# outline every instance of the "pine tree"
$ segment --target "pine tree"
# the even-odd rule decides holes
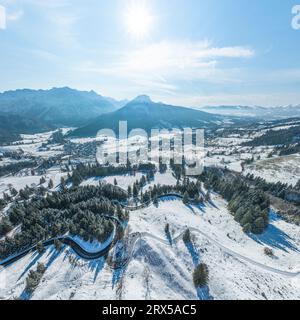
[[[40,185],[44,184],[46,182],[45,177],[41,177],[40,181]]]
[[[158,206],[158,198],[156,195],[153,199],[153,203],[157,208]]]
[[[128,194],[129,199],[132,195],[132,190],[131,186],[128,186],[128,192],[127,190]]]
[[[46,268],[43,263],[38,263],[37,268],[37,272],[41,274],[44,274],[46,270]]]
[[[144,175],[143,175],[140,181],[140,187],[143,188],[146,184],[146,179]]]
[[[61,241],[60,241],[56,239],[54,240],[54,244],[56,251],[61,251],[62,247],[62,245]]]
[[[138,194],[138,189],[135,183],[133,186],[133,194],[134,198],[137,198]]]
[[[183,240],[185,244],[187,244],[191,242],[191,236],[190,231],[191,230],[187,229],[184,234],[183,236]]]
[[[196,288],[200,288],[204,287],[208,284],[209,280],[209,271],[207,265],[203,263],[199,264],[194,271],[193,276],[193,281]]]
[[[17,195],[18,193],[16,189],[14,188],[11,189],[11,194],[13,197]]]
[[[185,192],[183,198],[183,202],[184,204],[188,204],[189,202],[189,196],[188,192]]]
[[[170,228],[169,224],[166,224],[165,229],[165,233],[168,234],[170,233]]]
[[[249,233],[252,231],[252,228],[250,223],[246,224],[243,228],[243,232],[248,234]]]
[[[199,194],[196,194],[195,198],[195,202],[198,206],[201,202],[201,200]]]
[[[62,177],[61,178],[61,188],[64,189],[65,189],[66,185],[65,179]]]
[[[211,195],[209,190],[208,190],[205,196],[205,200],[206,202],[210,202],[211,200]]]
[[[48,184],[48,188],[51,189],[54,187],[54,184],[52,179],[51,178]]]
[[[45,251],[45,249],[43,245],[42,242],[38,242],[38,244],[36,245],[36,249],[40,255],[41,254]]]

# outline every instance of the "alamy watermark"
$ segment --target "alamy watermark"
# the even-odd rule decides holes
[[[6,29],[6,10],[4,6],[0,5],[0,30],[3,29],[3,30]]]
[[[190,128],[166,130],[152,129],[150,135],[144,129],[134,129],[128,134],[128,130],[127,121],[121,121],[119,124],[119,136],[112,129],[104,129],[99,131],[97,135],[103,143],[98,146],[96,156],[98,163],[113,165],[125,165],[129,162],[133,165],[150,162],[155,163],[170,164],[171,162],[176,165],[184,165],[185,169],[186,175],[192,176],[201,174],[203,170],[205,153],[204,148],[204,129],[194,129]]]
[[[300,30],[300,5],[296,5],[292,8],[292,12],[293,16],[292,22],[291,24],[293,29],[298,30]]]

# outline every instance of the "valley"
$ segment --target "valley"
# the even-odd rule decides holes
[[[69,318],[77,318],[80,312],[88,319],[172,315],[202,318],[206,307],[210,317],[215,312],[232,317],[233,310],[230,306],[227,313],[214,305],[228,301],[300,301],[300,293],[300,33],[295,31],[300,7],[288,1],[247,1],[247,7],[239,0],[195,0],[173,1],[142,0],[88,1],[64,0],[41,1],[33,0],[0,0],[0,309],[12,317],[15,310],[29,317],[57,317],[63,314],[49,302],[60,303]],[[31,307],[32,301],[44,301],[44,311],[37,312]]]
[[[61,130],[21,136],[21,140],[2,147],[0,167],[4,174],[0,177],[1,199],[1,234],[0,247],[2,251],[0,262],[29,246],[33,249],[1,269],[0,299],[64,300],[107,299],[244,300],[263,300],[300,299],[300,238],[299,203],[295,197],[289,198],[290,193],[296,195],[299,191],[299,154],[280,155],[283,146],[253,143],[257,138],[278,130],[288,130],[292,127],[286,119],[279,122],[252,124],[242,129],[232,126],[227,126],[208,129],[205,144],[205,174],[198,177],[185,177],[181,166],[166,166],[159,162],[137,166],[119,167],[96,163],[95,152],[99,144],[105,147],[107,152],[114,152],[111,141],[98,137],[74,138],[69,134],[74,128],[65,128]],[[245,232],[245,227],[231,210],[232,200],[225,200],[208,178],[211,170],[227,183],[235,180],[247,184],[256,190],[270,196],[267,228],[258,234]],[[193,283],[193,270],[203,262],[209,270],[209,282],[199,289]],[[28,283],[31,271],[40,265],[45,266],[38,284],[28,293]],[[139,151],[145,143],[140,137],[129,139],[129,150]],[[34,208],[38,208],[36,220],[28,216],[34,228],[28,227],[26,215]],[[112,231],[119,224],[102,222],[107,218],[120,219],[122,227]],[[35,245],[45,242],[40,249]],[[66,243],[62,237],[71,237]],[[46,241],[55,238],[56,242]]]

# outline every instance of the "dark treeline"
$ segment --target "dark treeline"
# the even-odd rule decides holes
[[[277,148],[277,150],[280,156],[290,155],[298,153],[300,153],[300,143],[298,143],[294,145],[289,145],[279,148]]]
[[[10,209],[7,216],[2,219],[0,227],[0,235],[5,235],[15,226],[21,225],[20,231],[12,238],[6,238],[5,241],[0,242],[0,257],[4,258],[23,249],[27,248],[41,241],[64,235],[68,232],[72,235],[77,235],[82,237],[85,241],[97,239],[102,243],[111,233],[113,229],[113,224],[111,220],[107,219],[107,216],[117,215],[121,219],[127,219],[128,213],[118,205],[113,204],[112,200],[125,201],[127,198],[126,192],[111,185],[100,184],[98,188],[93,186],[75,188],[61,192],[56,192],[45,197],[37,197],[25,202],[17,204]]]
[[[244,145],[249,146],[253,146],[270,145],[268,146],[279,145],[285,146],[292,145],[300,142],[300,126],[295,126],[297,127],[292,127],[288,129],[276,130],[277,131],[271,130],[269,131],[262,136],[256,138],[251,141],[245,142]]]
[[[137,166],[133,166],[129,163],[125,166],[121,166],[117,167],[111,166],[102,166],[98,164],[94,165],[90,165],[79,164],[75,169],[70,179],[74,186],[78,186],[83,181],[92,177],[103,177],[113,175],[119,175],[130,174],[134,175],[138,171],[151,171],[154,173],[156,169],[154,164],[141,164]]]
[[[256,177],[252,174],[248,174],[246,177],[250,182],[253,185],[257,188],[258,188],[268,193],[277,198],[284,200],[284,202],[287,202],[291,204],[295,207],[295,215],[299,215],[300,209],[300,181],[299,179],[298,183],[294,186],[279,182],[275,183],[268,182],[262,178],[258,177]]]
[[[38,164],[34,161],[25,161],[21,162],[13,163],[3,166],[0,167],[0,177],[3,176],[10,174],[15,174],[19,172],[21,170],[28,168],[32,168],[36,166]]]
[[[49,141],[50,144],[63,144],[67,141],[64,138],[64,136],[62,130],[58,130],[54,132],[50,138]]]
[[[21,136],[18,134],[11,133],[7,133],[2,130],[0,130],[0,145],[6,146],[7,145],[11,144],[11,143],[21,139]]]
[[[268,182],[264,179],[260,177],[256,177],[252,174],[248,174],[246,177],[251,183],[251,184],[260,189],[271,194],[276,197],[280,198],[284,200],[290,201],[288,195],[289,193],[294,192],[300,192],[300,179],[298,182],[295,186],[290,185],[279,182],[275,183]]]
[[[263,191],[257,188],[249,187],[241,178],[227,175],[224,171],[217,169],[205,170],[201,178],[204,182],[205,188],[213,190],[221,195],[229,202],[228,207],[234,216],[236,221],[240,223],[243,228],[244,232],[248,233],[251,232],[255,234],[260,234],[268,227],[269,217],[270,201]]]
[[[192,182],[188,179],[184,179],[182,183],[178,181],[176,185],[155,185],[144,192],[143,191],[143,187],[145,186],[146,178],[142,176],[141,180],[134,183],[133,188],[129,187],[128,190],[128,195],[129,197],[133,196],[135,199],[140,193],[142,202],[146,203],[152,200],[157,204],[159,197],[170,194],[176,194],[180,195],[184,198],[184,202],[187,203],[191,200],[195,201],[197,203],[203,202],[204,199],[203,192],[201,189],[201,182],[199,181],[196,183],[192,181]]]
[[[170,167],[172,170],[174,174],[174,177],[178,180],[182,179],[180,178],[184,176],[185,176],[185,167],[184,165],[174,164],[174,161],[171,161],[170,166]]]

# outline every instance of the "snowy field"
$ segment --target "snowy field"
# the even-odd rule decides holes
[[[61,178],[67,178],[67,173],[63,173],[58,169],[48,169],[46,174],[41,176],[39,175],[20,175],[1,177],[0,180],[0,197],[3,197],[3,192],[8,192],[10,187],[14,188],[18,191],[25,188],[26,186],[35,188],[40,185],[40,180],[43,176],[46,181],[42,186],[47,187],[50,179],[52,179],[54,186],[53,190],[55,190],[61,182]]]
[[[2,147],[3,150],[12,151],[23,151],[27,155],[37,157],[41,157],[46,159],[63,153],[63,145],[52,145],[48,146],[45,150],[42,148],[43,144],[47,143],[50,138],[55,131],[50,131],[52,132],[41,133],[30,135],[21,135],[21,140],[15,142],[11,145],[6,147]],[[61,132],[66,133],[71,129],[67,128],[63,128]]]
[[[259,161],[254,164],[247,167],[244,173],[246,175],[249,173],[262,178],[269,182],[280,182],[295,185],[300,178],[300,157],[299,153],[294,155],[284,156],[280,157],[276,157]]]
[[[200,207],[184,205],[182,201],[174,197],[162,199],[157,208],[153,205],[137,211],[131,211],[126,233],[140,235],[128,243],[128,251],[131,257],[129,265],[123,270],[112,270],[103,258],[93,261],[86,261],[77,256],[70,248],[66,247],[59,254],[52,246],[41,256],[36,253],[29,254],[6,269],[0,271],[0,299],[24,298],[26,278],[30,270],[35,270],[38,262],[43,262],[47,268],[40,284],[33,294],[32,299],[73,299],[77,300],[86,299],[152,299],[156,300],[169,299],[189,300],[197,298],[235,300],[247,299],[260,300],[267,299],[271,300],[300,299],[300,227],[283,221],[272,211],[270,225],[263,235],[250,237],[242,232],[241,227],[227,210],[227,202],[217,195],[213,194],[211,203]],[[247,166],[244,174],[251,173],[272,182],[296,183],[300,176],[300,155],[266,158],[272,149],[264,146],[251,149],[240,145],[251,137],[233,135],[227,138],[219,138],[208,147],[209,155],[205,160],[205,165],[225,167],[237,172],[242,172],[242,163],[254,156],[255,162]],[[40,146],[49,139],[52,133],[45,133],[40,135],[22,136],[23,140],[10,147],[17,150],[21,148],[28,154],[45,157],[63,152],[61,146],[53,146],[47,151],[39,151]],[[42,176],[17,175],[0,178],[0,197],[11,186],[18,190],[26,186],[37,187]],[[126,190],[142,177],[143,173],[138,173],[134,176],[125,175],[91,178],[82,182],[81,186],[98,185],[100,181],[112,184],[117,180],[118,186]],[[197,291],[193,285],[192,274],[194,269],[201,261],[208,265],[210,275],[209,288],[205,291]],[[176,185],[176,180],[169,169],[165,174],[156,173],[154,181],[146,185],[144,190],[155,184],[168,185]],[[45,173],[47,187],[50,178],[54,183],[54,191],[62,178],[67,176],[58,167],[54,167]],[[76,236],[75,240],[88,250],[94,252],[102,248],[111,238],[103,244],[96,242],[87,243]],[[141,149],[145,141],[142,136],[130,140],[130,151]],[[184,245],[181,234],[188,228],[192,233],[192,244]],[[111,140],[106,140],[105,144],[108,154],[116,150]],[[267,246],[274,251],[274,258],[265,255],[264,250]],[[72,142],[84,143],[96,140],[77,139]],[[165,225],[170,225],[170,237],[165,234]],[[121,149],[125,151],[125,146],[121,143]]]
[[[98,186],[99,182],[103,182],[114,185],[115,179],[117,182],[119,187],[127,191],[129,185],[130,186],[132,187],[135,182],[140,180],[142,178],[143,174],[144,173],[138,172],[134,175],[115,175],[103,177],[93,177],[82,182],[80,186],[85,186],[89,185]],[[158,172],[156,174],[155,172],[155,177],[153,181],[145,186],[144,190],[148,189],[150,186],[154,186],[154,184],[159,185],[157,184],[164,185],[176,185],[177,182],[170,169],[167,172],[162,174]]]
[[[103,182],[114,185],[114,182],[116,178],[119,187],[127,191],[128,186],[132,186],[136,181],[141,179],[143,175],[140,173],[136,173],[136,175],[115,175],[103,177],[95,177],[88,179],[83,182],[82,182],[80,186],[89,186],[87,185],[98,186],[99,182]]]
[[[47,270],[39,286],[34,293],[32,299],[173,299],[197,299],[201,294],[193,287],[192,276],[194,266],[201,262],[208,264],[210,275],[209,289],[205,294],[205,299],[253,299],[257,300],[268,299],[300,299],[300,274],[296,275],[300,270],[300,227],[284,222],[273,213],[271,217],[271,223],[268,229],[262,236],[251,238],[244,234],[227,210],[225,201],[214,194],[211,204],[201,207],[186,206],[176,198],[166,198],[159,202],[158,208],[151,206],[142,210],[131,212],[128,233],[141,232],[141,238],[132,245],[132,258],[126,270],[113,271],[102,258],[96,261],[85,261],[76,256],[71,249],[65,248],[63,252],[57,254],[51,246],[41,257],[34,253],[27,256],[6,269],[6,285],[0,289],[0,298],[5,299],[20,297],[24,289],[26,276],[29,270],[36,267],[37,262],[45,263]],[[194,244],[186,246],[180,236],[189,226]],[[267,257],[264,253],[265,246],[274,250],[274,258]],[[171,244],[164,230],[166,223],[169,223],[171,232]]]

